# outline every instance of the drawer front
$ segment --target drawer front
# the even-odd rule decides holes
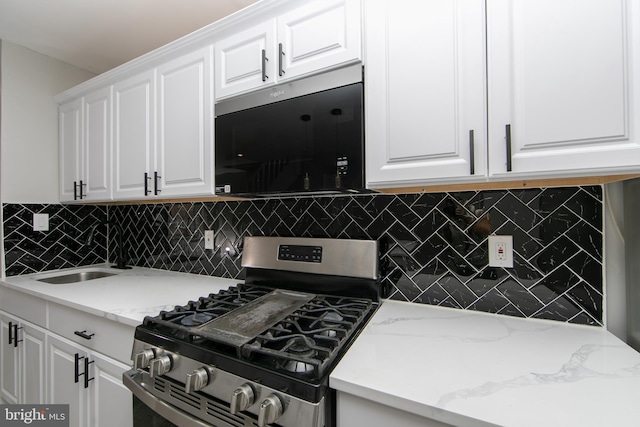
[[[47,301],[37,297],[2,286],[0,286],[0,310],[3,310],[15,316],[42,327],[46,328],[46,311]]]
[[[131,365],[131,352],[135,329],[134,327],[126,325],[54,303],[49,304],[49,330],[79,344],[108,356],[128,365]]]

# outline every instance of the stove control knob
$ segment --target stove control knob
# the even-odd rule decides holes
[[[281,399],[275,394],[271,394],[265,399],[261,403],[259,408],[258,427],[264,427],[274,422],[284,413],[284,406]]]
[[[134,355],[134,369],[139,370],[145,369],[145,368],[149,367],[151,360],[156,357],[155,351],[152,349],[146,349]]]
[[[249,408],[255,401],[255,392],[253,388],[250,384],[243,384],[234,391],[231,398],[230,409],[231,414],[236,414]]]
[[[165,374],[171,370],[172,364],[171,358],[168,354],[164,354],[155,358],[150,361],[150,376],[152,377],[161,376]]]
[[[185,391],[187,393],[191,393],[202,389],[207,386],[210,380],[211,371],[204,367],[195,370],[186,376]]]

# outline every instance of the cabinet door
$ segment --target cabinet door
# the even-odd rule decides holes
[[[82,158],[82,171],[83,181],[86,185],[86,201],[108,200],[112,197],[110,191],[111,167],[111,87],[90,93],[84,97],[84,140]]]
[[[155,84],[154,71],[152,70],[114,84],[113,89],[114,110],[113,114],[114,126],[113,142],[114,148],[114,199],[139,199],[145,197],[145,172],[153,178],[153,170],[150,163],[153,158],[153,150],[155,142],[154,128],[155,114],[154,106]],[[151,184],[151,180],[147,180],[147,184]]]
[[[30,404],[44,404],[47,402],[46,395],[46,376],[45,372],[46,358],[46,331],[34,325],[23,322],[21,323],[22,329],[18,332],[19,337],[22,341],[17,344],[21,347],[20,356],[20,364],[21,374],[20,378],[21,388],[21,403]]]
[[[212,86],[212,48],[208,47],[158,67],[157,71],[158,95],[158,118],[156,159],[157,163],[155,170],[160,176],[158,184],[159,195],[164,197],[178,195],[213,194],[213,181],[212,126],[213,118],[211,106],[213,101]]]
[[[13,332],[9,327],[9,323],[16,324],[16,319],[0,313],[0,396],[1,400],[7,403],[14,404],[20,403],[19,399],[20,391],[20,367],[19,348],[14,346],[13,342],[9,344],[9,335],[13,336]]]
[[[69,404],[69,427],[80,427],[89,426],[88,397],[84,390],[84,377],[80,377],[79,382],[75,382],[76,361],[75,357],[76,353],[81,357],[87,357],[87,353],[79,346],[71,342],[50,334],[47,341],[47,355],[48,397],[49,403],[56,404]],[[79,369],[80,374],[84,372],[84,359],[81,359]]]
[[[374,2],[365,2],[365,61],[367,157],[367,180],[370,187],[412,186],[447,181],[485,179],[486,169],[486,118],[484,26],[484,2],[480,0],[383,0]]]
[[[361,59],[361,8],[359,0],[334,0],[330,1],[322,0],[304,6],[278,17],[278,59],[278,79],[286,79],[296,77],[308,73]]]
[[[126,427],[131,427],[133,423],[133,404],[132,393],[122,384],[122,374],[131,368],[114,360],[103,356],[97,353],[91,353],[91,360],[94,362],[91,367],[94,380],[90,386],[90,427],[109,427],[113,426]]]
[[[593,172],[615,173],[640,164],[640,142],[637,137],[638,111],[634,112],[634,87],[639,80],[638,64],[638,23],[640,19],[637,2],[618,0],[585,1],[581,0],[492,0],[487,5],[490,163],[490,173],[493,178],[523,174],[530,176],[542,175],[589,174]],[[511,130],[507,139],[507,124]]]
[[[70,201],[74,201],[74,194],[79,195],[78,186],[80,183],[80,169],[82,134],[82,107],[83,103],[82,98],[79,98],[59,106],[59,166],[60,170],[59,174],[60,198],[61,202]]]
[[[337,427],[365,426],[370,427],[385,427],[389,426],[400,427],[451,427],[450,425],[431,419],[426,418],[391,407],[342,392],[337,392]]]
[[[219,99],[274,83],[276,79],[277,58],[275,48],[276,20],[271,20],[217,42],[215,46],[215,98]]]

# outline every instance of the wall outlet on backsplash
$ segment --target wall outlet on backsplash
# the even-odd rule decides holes
[[[490,267],[498,267],[513,268],[513,237],[509,235],[490,235],[488,238],[489,264]]]
[[[32,224],[33,228],[33,231],[49,231],[49,214],[45,213],[34,213],[33,216],[33,220]]]
[[[214,249],[214,234],[213,230],[205,230],[204,235],[204,248],[207,249]]]

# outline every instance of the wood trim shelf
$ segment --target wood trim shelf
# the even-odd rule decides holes
[[[629,174],[625,175],[598,176],[582,177],[558,178],[525,180],[482,182],[459,184],[448,184],[428,186],[404,187],[376,189],[379,193],[392,194],[415,193],[446,192],[489,190],[524,189],[529,188],[552,187],[599,185],[640,177],[640,174]]]
[[[623,175],[600,176],[544,179],[485,182],[480,182],[460,184],[449,184],[425,186],[404,187],[373,189],[374,193],[391,194],[425,193],[494,190],[521,189],[547,187],[554,187],[599,185],[636,178],[640,178],[640,174],[627,174]],[[87,203],[95,205],[120,205],[143,204],[174,203],[209,202],[244,201],[258,199],[209,196],[204,197],[159,199],[147,200],[149,199]]]

